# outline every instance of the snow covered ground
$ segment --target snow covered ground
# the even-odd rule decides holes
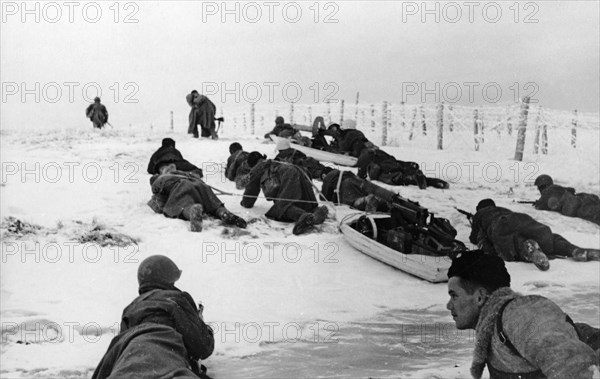
[[[293,237],[291,225],[269,221],[261,217],[271,205],[261,198],[250,211],[239,206],[241,192],[222,176],[230,142],[239,141],[247,151],[258,150],[273,158],[275,146],[250,135],[242,138],[225,134],[219,141],[195,140],[182,133],[112,129],[100,132],[82,129],[38,132],[3,131],[1,141],[2,181],[0,189],[2,222],[1,307],[2,332],[0,377],[89,377],[117,331],[122,310],[137,294],[136,270],[139,262],[151,254],[168,254],[184,271],[178,286],[205,305],[204,317],[216,330],[216,352],[204,362],[214,378],[345,377],[468,378],[474,334],[456,330],[445,306],[448,299],[445,284],[429,284],[371,259],[350,247],[339,233],[333,216],[313,233]],[[458,239],[468,241],[469,223],[454,207],[473,211],[478,201],[489,196],[502,206],[530,214],[576,244],[600,249],[600,228],[593,223],[536,210],[515,200],[536,200],[538,193],[532,182],[539,173],[550,173],[558,183],[572,185],[580,191],[596,193],[600,192],[598,132],[582,131],[579,138],[590,147],[543,156],[527,154],[524,163],[513,162],[514,143],[511,139],[476,152],[450,139],[448,150],[438,151],[418,143],[385,149],[400,159],[419,162],[428,176],[438,176],[453,182],[449,190],[396,187],[397,191],[449,219],[458,230]],[[151,194],[146,169],[149,156],[167,135],[175,139],[185,158],[203,167],[207,184],[239,196],[221,196],[228,209],[252,221],[245,232],[225,227],[217,220],[206,220],[203,233],[190,233],[188,223],[154,214],[146,204]],[[575,319],[599,327],[600,305],[600,266],[598,262],[578,263],[568,260],[553,260],[549,271],[543,273],[530,264],[508,263],[514,289],[523,293],[545,295],[557,303]],[[118,238],[120,233],[137,241],[137,245],[99,247],[88,240]],[[19,225],[9,216],[38,227]]]

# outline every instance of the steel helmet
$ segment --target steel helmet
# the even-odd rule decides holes
[[[553,181],[553,180],[549,175],[543,174],[537,177],[534,183],[535,186],[540,187],[546,187],[554,184]]]
[[[180,277],[182,272],[170,258],[162,255],[154,255],[145,259],[140,263],[137,274],[137,277],[139,285],[151,283],[170,284],[174,284]]]

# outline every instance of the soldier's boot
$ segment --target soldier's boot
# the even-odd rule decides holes
[[[200,204],[195,204],[193,205],[192,205],[189,212],[190,212],[190,227],[192,232],[201,232],[202,230],[203,210],[203,206]]]
[[[304,234],[305,233],[312,229],[315,224],[315,215],[312,213],[305,213],[300,216],[293,229],[293,234],[296,235]]]
[[[325,206],[321,206],[316,208],[313,212],[315,225],[318,225],[323,223],[327,217],[328,215],[328,208]]]
[[[539,245],[536,241],[530,239],[523,241],[523,258],[525,261],[533,263],[537,268],[543,271],[547,271],[550,266],[547,256],[544,254]]]
[[[216,212],[217,217],[222,220],[225,224],[230,225],[234,225],[240,228],[246,228],[247,224],[245,220],[229,211],[224,207],[219,207]]]
[[[573,260],[582,262],[591,261],[600,261],[600,250],[596,249],[589,249],[575,248],[572,253],[572,256]]]

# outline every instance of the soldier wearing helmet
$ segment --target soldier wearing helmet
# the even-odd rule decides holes
[[[88,106],[86,110],[86,117],[90,119],[93,123],[94,128],[102,129],[107,122],[108,124],[108,113],[106,107],[100,102],[100,98],[96,97],[93,103]]]
[[[213,330],[203,322],[202,307],[198,308],[190,295],[176,288],[174,284],[180,277],[182,272],[172,260],[162,255],[154,255],[143,260],[138,269],[137,276],[139,287],[139,296],[123,311],[119,335],[112,340],[108,350],[97,367],[92,378],[127,378],[131,377],[156,378],[196,378],[203,375],[207,368],[198,364],[198,360],[208,358],[214,350]]]
[[[539,190],[541,197],[534,203],[534,207],[539,210],[546,210],[558,212],[566,216],[582,218],[600,225],[600,199],[597,195],[584,193],[576,193],[575,189],[554,184],[553,180],[549,175],[543,174],[536,178],[534,184]]]

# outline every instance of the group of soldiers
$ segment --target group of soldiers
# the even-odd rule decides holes
[[[480,378],[486,365],[491,378],[519,377],[528,378],[591,378],[600,356],[600,331],[586,324],[573,322],[552,300],[536,295],[524,296],[513,291],[504,261],[523,261],[532,263],[541,270],[548,270],[551,257],[569,257],[576,261],[600,261],[600,250],[579,248],[528,215],[497,206],[492,199],[482,199],[470,219],[472,226],[470,241],[479,248],[475,251],[463,251],[453,258],[448,274],[449,310],[458,329],[475,329],[477,335],[471,369],[473,378]],[[393,176],[394,169],[406,177],[406,172],[394,166],[393,157],[372,146],[357,133],[350,133],[335,125],[327,130],[328,134],[314,135],[311,143],[329,134],[334,140],[325,147],[333,145],[363,160],[358,175],[329,167],[295,149],[288,139],[279,139],[276,145],[277,154],[272,160],[257,151],[246,152],[238,141],[230,144],[225,175],[242,193],[241,206],[252,209],[261,191],[273,205],[264,216],[278,221],[294,223],[293,234],[305,234],[326,220],[329,210],[315,198],[314,180],[322,182],[319,194],[329,201],[350,206],[366,212],[389,212],[393,205],[369,181]],[[213,330],[203,322],[202,306],[196,306],[191,296],[173,286],[182,274],[176,264],[166,256],[151,256],[141,263],[138,270],[139,296],[123,311],[120,334],[114,338],[92,378],[145,377],[149,378],[206,377],[206,368],[197,362],[213,354],[214,346]],[[201,232],[203,217],[210,216],[220,219],[227,225],[246,229],[248,222],[228,210],[209,185],[204,182],[202,170],[182,157],[172,138],[164,138],[160,148],[152,155],[147,170],[151,177],[152,199],[147,203],[154,211],[168,217],[189,220],[191,232]],[[552,210],[598,223],[600,201],[596,195],[583,194],[555,185],[549,176],[541,175],[535,182],[542,196],[534,204],[536,208]],[[278,118],[274,132],[294,138],[298,132]],[[389,180],[393,183],[414,184],[424,188],[419,182]],[[418,170],[412,162],[395,161]],[[379,169],[379,176],[370,174]]]

